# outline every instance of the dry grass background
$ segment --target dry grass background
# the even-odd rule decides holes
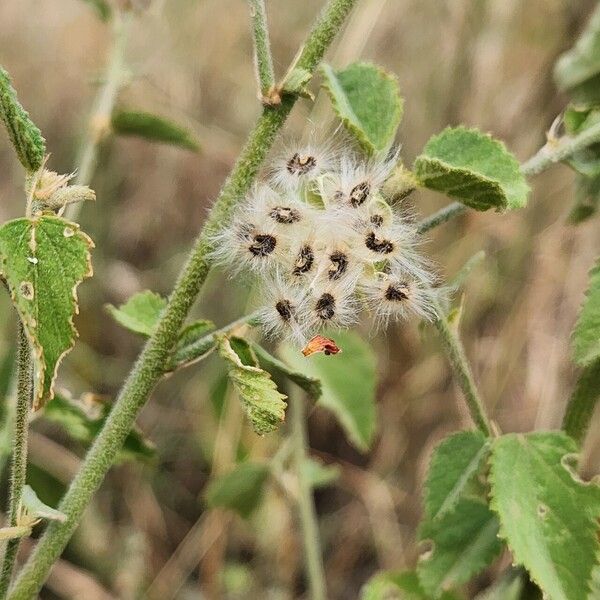
[[[141,344],[114,324],[102,308],[106,302],[119,303],[141,288],[167,293],[190,244],[259,110],[252,67],[247,4],[242,0],[158,0],[136,19],[128,56],[132,79],[120,103],[176,117],[196,130],[204,148],[198,155],[127,138],[104,145],[94,185],[99,202],[83,209],[82,224],[95,240],[95,278],[81,287],[80,342],[62,370],[61,384],[77,394],[91,390],[114,396]],[[227,397],[220,421],[208,400],[221,374],[217,362],[207,361],[160,384],[138,423],[159,448],[156,465],[127,464],[113,469],[48,583],[41,598],[302,598],[301,545],[288,502],[272,488],[258,513],[248,522],[204,507],[201,494],[210,474],[226,471],[241,453],[258,458],[273,455],[286,431],[261,440],[250,432],[234,399]],[[556,56],[572,45],[595,2],[559,0],[363,0],[328,58],[337,67],[360,57],[377,62],[397,74],[407,104],[399,138],[408,164],[430,136],[448,124],[465,123],[494,133],[523,160],[543,144],[545,131],[566,102],[554,88],[551,73]],[[586,284],[587,272],[600,250],[597,219],[575,228],[564,223],[574,194],[571,171],[558,167],[535,179],[529,208],[503,216],[473,213],[432,233],[428,249],[449,277],[475,252],[484,249],[487,256],[467,283],[462,332],[481,391],[502,430],[558,427],[576,373],[569,360],[569,337]],[[356,598],[361,584],[379,568],[411,567],[419,554],[414,533],[419,516],[421,484],[432,446],[450,431],[470,426],[434,334],[407,324],[371,340],[378,352],[379,435],[371,453],[363,457],[350,448],[332,417],[317,408],[310,417],[311,444],[319,456],[342,467],[338,484],[316,494],[331,598]],[[47,138],[53,170],[72,171],[98,80],[106,59],[108,30],[79,0],[22,0],[0,3],[0,62],[10,71],[22,99]],[[46,500],[56,502],[84,454],[53,428],[39,421],[32,436],[30,477]],[[268,5],[277,71],[282,74],[321,4],[321,0],[269,0]],[[195,312],[225,324],[245,307],[246,292],[215,272]],[[16,216],[23,211],[21,171],[3,134],[0,145],[0,220]],[[325,138],[336,126],[328,104],[319,97],[313,107],[304,100],[295,110],[283,138],[301,137],[309,127]],[[8,351],[15,324],[5,298],[0,299],[0,352]],[[585,448],[588,472],[599,469],[600,438],[595,427]],[[443,196],[420,192],[410,199],[424,215],[443,205]],[[470,598],[492,575],[485,575],[465,592]]]

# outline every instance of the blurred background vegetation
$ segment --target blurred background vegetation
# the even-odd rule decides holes
[[[199,154],[126,137],[104,142],[93,182],[99,200],[82,208],[81,223],[95,241],[95,277],[80,287],[79,342],[62,369],[59,385],[76,397],[89,392],[113,398],[143,343],[111,320],[103,305],[122,303],[137,290],[152,289],[166,296],[188,249],[260,109],[256,94],[247,3],[243,0],[138,0],[127,55],[130,78],[118,104],[169,116],[193,130],[202,144]],[[122,463],[111,471],[43,592],[41,598],[258,598],[289,599],[303,597],[302,548],[293,510],[278,486],[270,486],[259,508],[246,520],[221,509],[208,510],[202,493],[211,477],[228,471],[239,458],[259,460],[274,455],[288,430],[260,438],[251,431],[234,395],[223,385],[223,364],[211,358],[162,382],[138,419],[141,431],[157,448],[152,460]],[[544,144],[546,130],[567,103],[553,84],[552,69],[558,55],[571,47],[596,3],[592,1],[541,0],[362,0],[328,58],[338,68],[358,58],[370,60],[397,74],[406,106],[398,140],[409,165],[430,136],[449,124],[464,123],[495,134],[523,161]],[[557,428],[576,375],[569,358],[569,337],[586,285],[588,271],[600,251],[598,223],[592,219],[577,227],[565,223],[574,197],[573,172],[560,165],[534,180],[529,207],[503,216],[471,213],[432,232],[426,249],[449,279],[478,250],[487,254],[466,283],[461,330],[483,396],[502,431]],[[434,332],[406,323],[378,335],[363,329],[377,353],[378,434],[369,454],[354,450],[332,415],[316,407],[309,416],[310,443],[315,457],[339,468],[339,478],[316,492],[330,598],[356,598],[362,585],[377,569],[413,567],[420,550],[414,539],[421,508],[421,485],[432,447],[447,433],[470,426]],[[51,169],[73,172],[110,44],[110,28],[97,17],[92,2],[24,0],[0,3],[0,61],[10,72],[21,99],[47,138]],[[33,424],[28,480],[45,502],[55,505],[80,464],[86,448],[45,418]],[[276,69],[282,75],[323,1],[267,1]],[[214,271],[194,314],[224,325],[243,313],[248,302],[248,290]],[[326,139],[337,124],[320,92],[314,104],[301,100],[290,119],[280,144],[314,132]],[[23,213],[22,172],[4,135],[0,139],[0,221]],[[2,394],[6,397],[16,323],[5,295],[0,298],[0,354]],[[585,446],[584,469],[593,474],[600,466],[598,420]],[[441,195],[420,191],[407,201],[424,216],[447,202]],[[464,591],[471,599],[509,560],[505,557]],[[6,491],[6,451],[3,447],[1,490]]]

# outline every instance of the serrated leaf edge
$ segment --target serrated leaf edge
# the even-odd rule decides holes
[[[21,315],[17,307],[15,290],[8,286],[10,296],[24,326],[24,330],[34,352],[34,358],[36,382],[32,408],[35,411],[39,410],[43,405],[54,397],[54,386],[58,373],[58,369],[64,358],[73,348],[79,334],[74,324],[74,317],[79,314],[79,305],[77,293],[78,287],[84,280],[93,276],[93,268],[90,251],[96,246],[91,237],[81,230],[79,224],[63,219],[65,227],[71,227],[76,235],[84,241],[87,247],[86,258],[86,264],[87,270],[80,280],[76,282],[72,289],[73,311],[68,321],[72,333],[71,344],[59,356],[56,362],[48,391],[48,396],[43,402],[44,394],[44,378],[47,366],[44,357],[43,347],[37,341],[36,336],[32,333],[31,323]],[[6,257],[0,257],[0,276],[6,279],[7,275],[5,269]],[[35,225],[42,217],[31,217],[32,227],[32,239],[34,239]]]
[[[346,128],[353,133],[363,150],[369,153],[374,153],[384,150],[385,146],[381,148],[376,147],[361,128],[352,121],[340,113],[337,107],[337,100],[330,86],[330,77],[337,81],[337,72],[328,64],[324,63],[319,67],[323,80],[322,85],[330,99],[331,104],[336,114]],[[395,129],[388,134],[391,142],[402,118],[404,101],[399,92],[399,82],[397,76],[387,71],[382,67],[374,63],[367,61],[359,61],[349,64],[344,70],[354,66],[367,67],[375,69],[379,75],[395,84],[398,94],[398,102],[396,106],[394,123],[396,123]],[[348,112],[356,118],[356,122],[360,122],[354,111],[350,105],[347,105]]]
[[[419,154],[415,160],[415,164],[422,158],[431,161],[436,161],[452,170],[474,173],[466,168],[453,166],[446,162],[436,157],[428,156],[426,153],[428,145],[436,140],[448,131],[457,132],[465,132],[487,138],[490,141],[502,152],[513,161],[517,171],[520,173],[520,164],[512,153],[503,141],[493,136],[491,133],[482,131],[474,127],[468,127],[462,126],[454,127],[448,126],[438,133],[432,136],[425,145],[421,154]],[[505,209],[510,206],[512,208],[522,208],[526,205],[528,193],[532,190],[523,176],[523,182],[525,186],[525,202],[511,206],[507,199],[506,204],[500,208]],[[498,181],[480,173],[476,173],[477,176],[489,183],[493,184],[504,192],[501,185]]]
[[[538,578],[536,574],[532,573],[525,565],[523,560],[517,554],[511,546],[500,515],[497,498],[494,492],[495,486],[495,468],[493,458],[494,445],[492,445],[490,453],[488,457],[489,469],[488,480],[490,485],[489,504],[490,509],[497,515],[499,525],[498,536],[506,545],[509,549],[514,559],[513,566],[519,565],[525,568],[532,582],[536,584],[543,592],[544,588]],[[593,568],[590,574],[590,578],[586,583],[587,592],[589,600],[593,600],[589,595],[593,590],[591,589]],[[600,542],[596,535],[596,563],[600,565]],[[578,456],[578,453],[566,453],[561,459],[561,463],[568,457]],[[590,521],[597,525],[599,519],[589,516]],[[572,472],[563,464],[562,465],[568,472],[577,481]],[[520,435],[524,437],[524,434],[505,434],[516,436]],[[565,595],[564,600],[569,600]]]

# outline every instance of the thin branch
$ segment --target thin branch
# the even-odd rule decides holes
[[[303,542],[311,600],[326,600],[327,594],[317,517],[314,503],[312,486],[306,476],[305,466],[308,445],[306,427],[306,419],[303,396],[295,392],[290,396],[293,454],[294,466],[298,482],[298,510]]]
[[[443,343],[456,380],[462,391],[470,414],[477,427],[488,437],[494,433],[483,402],[480,396],[463,346],[459,337],[450,325],[439,303],[434,300],[438,317],[434,323]]]
[[[432,229],[466,212],[467,207],[463,204],[459,202],[453,202],[436,212],[420,221],[417,225],[417,231],[419,234],[423,234]]]
[[[254,56],[257,78],[259,86],[260,98],[264,99],[268,97],[275,84],[275,77],[269,37],[266,12],[264,0],[248,0],[252,21],[252,27],[254,47]]]
[[[13,527],[18,525],[22,494],[26,481],[28,424],[33,388],[31,354],[30,345],[21,322],[19,320],[18,331],[18,342],[16,363],[17,369],[17,385],[16,416],[14,426],[14,440],[11,467],[9,495],[9,524]],[[18,550],[20,538],[10,539],[7,543],[0,576],[0,598],[5,598],[10,582]]]
[[[112,114],[120,91],[125,83],[127,75],[125,64],[125,55],[132,18],[130,13],[116,13],[112,25],[111,49],[102,84],[97,93],[92,110],[87,128],[87,134],[81,149],[78,161],[77,173],[74,183],[78,185],[87,185],[91,182],[97,163],[100,145],[110,131]],[[79,202],[66,206],[65,217],[76,222],[83,204]]]
[[[22,570],[9,596],[10,600],[28,600],[39,591],[52,565],[60,555],[78,524],[83,512],[111,466],[128,433],[133,426],[137,414],[164,373],[164,367],[175,344],[184,321],[207,277],[210,267],[206,257],[211,248],[210,241],[211,233],[228,222],[231,211],[250,188],[265,158],[296,100],[296,96],[286,95],[278,107],[265,107],[248,140],[222,189],[179,277],[155,332],[146,344],[124,385],[103,427],[89,451],[79,473],[70,486],[58,508],[67,516],[64,523],[53,522],[49,525]],[[307,39],[297,65],[312,74],[357,0],[330,0]]]

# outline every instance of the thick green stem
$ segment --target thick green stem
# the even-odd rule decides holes
[[[164,369],[183,323],[205,280],[209,270],[206,256],[210,250],[210,234],[226,223],[233,208],[248,191],[287,116],[295,102],[295,96],[286,96],[278,107],[264,109],[211,211],[207,222],[198,238],[180,275],[156,330],[145,346],[124,385],[102,429],[88,453],[80,471],[73,481],[58,508],[67,516],[64,523],[54,522],[50,524],[26,563],[9,596],[10,600],[22,600],[34,598],[44,582],[53,563],[57,560],[77,526],[83,512],[111,466],[135,420],[137,414],[164,373]],[[307,39],[297,65],[312,73],[357,0],[330,0]]]
[[[111,49],[102,84],[97,93],[89,120],[86,136],[79,155],[77,172],[75,181],[76,185],[88,185],[91,181],[97,164],[99,148],[102,141],[110,131],[112,114],[120,91],[126,80],[125,54],[132,17],[129,13],[116,13],[114,18],[111,42]],[[68,205],[65,212],[65,217],[74,221],[78,218],[82,203]]]
[[[18,330],[17,358],[16,362],[17,370],[17,383],[16,416],[14,426],[14,441],[10,477],[9,500],[9,523],[11,527],[17,526],[19,515],[23,490],[26,480],[27,457],[28,421],[32,396],[32,369],[30,345],[20,320]],[[0,598],[5,598],[10,582],[19,545],[20,538],[10,539],[7,543],[0,576]]]
[[[469,412],[476,426],[487,436],[491,436],[493,432],[484,404],[480,396],[476,385],[460,338],[450,326],[442,308],[435,300],[438,317],[434,323],[443,343],[456,380],[464,395]]]
[[[293,460],[298,482],[298,510],[303,542],[311,600],[325,600],[327,596],[326,585],[318,527],[317,517],[314,503],[312,486],[307,478],[304,466],[307,459],[307,450],[308,446],[304,402],[301,394],[295,393],[290,397],[291,422],[292,428]]]
[[[264,0],[248,0],[252,19],[252,26],[254,46],[254,57],[259,89],[262,98],[267,98],[275,83],[275,78],[268,29],[266,12]]]

